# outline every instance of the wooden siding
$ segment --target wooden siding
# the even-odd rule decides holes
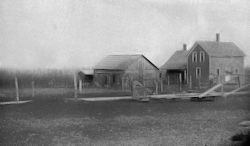
[[[199,79],[196,78],[196,68],[199,67],[201,68],[201,76],[200,81],[201,83],[205,82],[204,83],[209,81],[209,56],[202,47],[198,44],[199,45],[196,45],[194,49],[189,53],[188,60],[188,77],[190,81],[190,76],[192,76],[192,82],[194,85],[198,85],[199,83]],[[197,62],[192,62],[192,54],[193,52],[197,52]],[[205,53],[205,61],[203,62],[201,62],[200,57],[200,52],[201,52],[204,51]]]
[[[131,74],[132,74],[136,77],[138,77],[142,78],[142,77],[146,79],[158,78],[159,74],[159,71],[146,60],[142,57],[141,57],[128,67],[128,69],[124,72]]]
[[[219,68],[220,70],[221,75],[225,75],[226,74],[225,70],[232,70],[232,71],[234,74],[233,69],[234,71],[237,67],[239,69],[239,73],[238,74],[244,74],[244,57],[211,57],[211,72],[210,70],[211,75],[216,76],[217,74],[216,69]],[[244,82],[244,77],[245,76],[241,75],[240,78],[241,83],[243,84]]]
[[[99,83],[102,86],[109,84],[111,85],[109,86],[120,86],[122,83],[122,79],[124,76],[124,85],[125,87],[129,87],[129,81],[131,77],[134,79],[139,81],[142,82],[142,79],[158,79],[159,77],[159,70],[149,62],[143,57],[140,57],[140,58],[136,60],[130,65],[129,65],[127,69],[123,70],[103,70],[97,69],[93,72],[95,72],[95,81]]]

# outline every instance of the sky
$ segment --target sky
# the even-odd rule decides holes
[[[0,67],[8,67],[21,69],[40,68],[68,68],[72,67],[91,68],[108,55],[119,54],[143,54],[154,64],[159,67],[164,64],[175,51],[182,49],[183,43],[187,44],[188,50],[198,40],[202,40],[215,41],[215,33],[220,33],[220,41],[235,42],[246,54],[245,64],[250,65],[250,0],[142,0],[0,0]]]

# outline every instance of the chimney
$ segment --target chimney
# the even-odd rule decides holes
[[[218,33],[216,33],[216,42],[220,42],[220,34]]]
[[[183,51],[187,51],[187,45],[185,44],[183,44]]]

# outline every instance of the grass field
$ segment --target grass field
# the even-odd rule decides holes
[[[238,123],[249,115],[250,101],[249,95],[239,96],[234,95],[227,98],[216,98],[216,100],[211,102],[192,102],[188,100],[153,100],[148,103],[143,103],[131,100],[97,102],[71,101],[63,100],[73,95],[66,94],[61,95],[41,95],[36,97],[33,102],[19,105],[8,105],[0,106],[0,145],[25,145],[30,146],[39,145],[76,146],[80,145],[99,146],[146,146],[213,146],[226,146],[231,144],[228,138],[236,132],[238,127]]]

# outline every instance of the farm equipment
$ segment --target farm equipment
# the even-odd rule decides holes
[[[138,81],[134,81],[133,83],[133,87],[131,88],[133,88],[132,97],[134,99],[139,100],[143,102],[149,102],[150,98],[153,94],[156,91],[152,90],[149,90],[151,89],[147,88],[139,82]]]

